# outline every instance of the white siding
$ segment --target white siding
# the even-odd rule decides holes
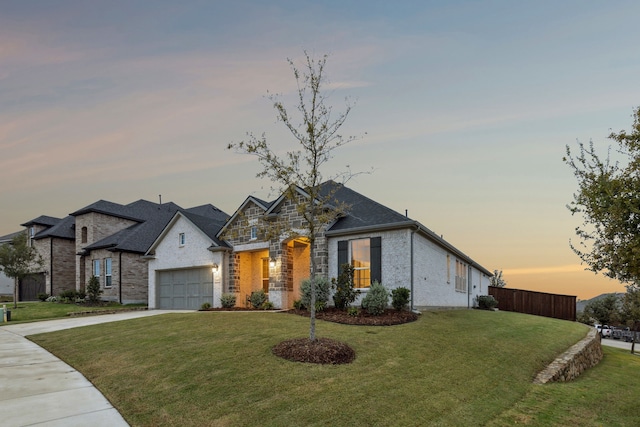
[[[158,272],[168,270],[201,267],[210,267],[214,263],[218,265],[218,271],[215,275],[215,289],[214,306],[219,308],[223,279],[225,273],[224,252],[212,252],[208,250],[212,243],[211,239],[184,217],[179,216],[166,232],[155,248],[155,259],[149,260],[149,309],[157,308],[157,288]],[[180,246],[179,237],[181,233],[185,233],[185,244]]]
[[[455,291],[456,262],[457,256],[416,232],[413,236],[413,296],[415,308],[442,307],[472,307],[475,296],[487,294],[489,278],[473,266],[470,270],[467,260],[461,259],[467,266],[467,288],[465,292]],[[382,237],[381,258],[382,284],[389,289],[404,287],[411,289],[411,241],[412,231],[408,229],[333,237],[329,238],[329,278],[338,276],[337,253],[337,242],[343,240],[350,240],[358,238],[365,238]],[[447,275],[447,265],[450,271]],[[449,263],[446,262],[449,254]],[[359,299],[355,304],[361,303]]]

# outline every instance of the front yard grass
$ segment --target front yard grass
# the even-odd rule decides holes
[[[585,325],[514,313],[461,310],[424,313],[417,322],[391,327],[367,327],[318,322],[318,336],[332,338],[348,343],[357,353],[355,361],[347,365],[315,365],[290,362],[274,356],[270,349],[284,339],[308,336],[308,319],[282,313],[202,312],[154,316],[32,336],[33,340],[79,370],[103,392],[132,426],[180,425],[248,426],[261,425],[340,425],[359,426],[382,425],[486,425],[527,399],[536,387],[531,382],[535,375],[558,354],[582,338],[587,332]]]
[[[53,302],[20,302],[17,304],[18,308],[14,310],[14,303],[6,303],[6,308],[11,311],[11,320],[8,324],[45,320],[67,317],[69,313],[89,311],[118,310],[129,309],[133,307],[145,307],[145,304],[129,305],[123,305],[116,303],[110,303],[105,306],[88,306],[73,304],[68,304]]]

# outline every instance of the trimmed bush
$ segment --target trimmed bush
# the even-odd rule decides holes
[[[233,308],[236,304],[236,295],[232,293],[223,293],[220,299],[221,305],[224,308]]]
[[[274,305],[273,303],[269,301],[265,301],[262,305],[261,308],[264,310],[270,310],[274,309]]]
[[[410,289],[403,287],[399,287],[391,291],[392,299],[392,305],[396,310],[400,311],[404,309],[407,305],[410,299]]]
[[[49,298],[49,294],[45,293],[38,293],[37,296],[40,301],[44,302]]]
[[[331,289],[329,281],[323,277],[317,277],[315,282],[316,296],[316,310],[321,311],[325,308],[329,299],[330,291]],[[301,294],[301,304],[306,308],[310,308],[311,294],[311,278],[303,280],[300,288]]]
[[[333,297],[334,305],[337,309],[346,310],[355,300],[360,291],[354,289],[353,279],[355,268],[351,265],[346,263],[341,266],[341,272],[337,279],[332,279],[332,288],[334,291]]]
[[[206,302],[201,305],[201,310],[207,310],[211,308],[211,303],[207,302]]]
[[[389,298],[389,292],[383,285],[376,281],[374,281],[371,285],[367,294],[363,299],[362,304],[362,308],[372,315],[381,315],[387,307]]]
[[[478,303],[478,308],[487,310],[491,310],[495,308],[498,304],[498,302],[493,296],[489,295],[481,295],[476,297],[477,305]]]
[[[99,301],[100,295],[104,292],[100,289],[100,285],[98,277],[92,275],[88,282],[86,287],[86,291],[88,298],[91,303],[95,303]]]
[[[264,291],[265,290],[259,290],[251,293],[250,300],[250,302],[253,308],[257,309],[261,307],[267,301],[267,297]]]

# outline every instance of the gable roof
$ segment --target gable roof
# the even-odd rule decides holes
[[[51,227],[41,231],[34,236],[36,240],[48,237],[63,238],[61,239],[75,240],[75,218],[71,216],[67,216]]]
[[[217,237],[218,234],[225,223],[228,216],[225,213],[214,207],[214,210],[206,209],[203,213],[207,213],[211,216],[204,216],[193,213],[192,210],[203,212],[200,207],[193,209],[182,209],[178,210],[166,225],[146,251],[145,255],[151,255],[160,242],[164,239],[169,230],[181,217],[192,223],[198,229],[211,240],[211,245],[208,249],[212,250],[227,249],[231,248],[227,243]]]
[[[267,202],[253,196],[248,196],[232,216],[227,219],[220,229],[216,235],[218,239],[222,236],[227,227],[235,221],[235,220],[246,207],[251,203],[253,203],[265,212],[271,207],[273,206],[275,202]]]

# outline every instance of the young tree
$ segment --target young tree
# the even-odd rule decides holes
[[[502,274],[503,274],[502,270],[494,270],[494,274],[490,279],[489,285],[491,286],[498,287],[506,287],[507,284],[505,280],[503,279]]]
[[[4,271],[6,276],[14,279],[14,308],[17,308],[18,290],[18,285],[20,281],[29,275],[34,273],[43,265],[43,260],[36,250],[28,244],[28,237],[26,233],[21,233],[12,239],[12,243],[0,245],[0,271]]]
[[[337,219],[348,207],[338,203],[333,199],[335,189],[323,184],[326,179],[335,179],[344,182],[354,176],[350,171],[339,173],[331,177],[325,177],[323,173],[324,167],[332,158],[336,149],[354,140],[353,136],[343,137],[339,132],[351,110],[351,104],[347,101],[345,111],[334,115],[328,102],[328,95],[324,90],[326,79],[324,73],[327,55],[316,61],[305,51],[305,67],[301,72],[291,59],[287,59],[297,83],[297,103],[296,108],[298,117],[294,118],[277,95],[267,97],[273,102],[278,121],[283,123],[298,144],[298,148],[283,155],[276,153],[267,141],[265,134],[259,136],[249,133],[246,141],[229,144],[228,148],[240,153],[256,156],[263,168],[256,177],[270,179],[275,186],[274,190],[285,195],[295,205],[298,212],[305,220],[304,230],[295,230],[296,235],[302,233],[308,240],[311,250],[311,278],[310,329],[309,337],[311,341],[315,340],[315,308],[316,293],[315,284],[319,273],[315,253],[316,239],[329,224]],[[278,233],[288,224],[279,224]],[[305,193],[301,198],[300,190]]]

